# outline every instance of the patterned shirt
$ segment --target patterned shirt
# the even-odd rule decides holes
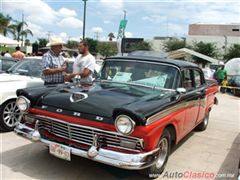
[[[47,70],[45,69],[50,69],[59,68],[63,67],[64,63],[64,59],[62,55],[60,55],[56,56],[52,50],[49,50],[48,52],[43,55],[42,60],[42,71]],[[61,72],[53,74],[45,75],[42,72],[42,79],[43,79],[45,83],[63,83],[64,81],[64,73],[62,72]]]

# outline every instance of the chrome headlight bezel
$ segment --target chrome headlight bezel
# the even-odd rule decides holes
[[[117,117],[115,121],[115,127],[118,132],[124,135],[131,135],[129,134],[133,133],[136,123],[128,116],[126,115],[121,115],[117,116]],[[128,123],[128,126],[126,130],[125,131],[120,127],[118,126],[122,125],[122,122],[123,124],[125,120],[125,123]]]
[[[23,96],[19,96],[16,101],[16,104],[19,110],[24,112],[28,111],[28,110],[30,107],[30,100]],[[26,107],[23,107],[24,106]]]

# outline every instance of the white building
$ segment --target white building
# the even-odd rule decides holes
[[[189,27],[188,34],[186,38],[186,44],[191,45],[195,42],[199,42],[201,41],[205,43],[215,43],[217,47],[223,55],[227,51],[227,47],[228,48],[233,44],[240,44],[240,24],[190,24]]]

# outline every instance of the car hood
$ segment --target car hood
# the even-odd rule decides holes
[[[40,79],[38,78],[28,76],[13,74],[2,73],[1,75],[0,73],[0,82],[7,82],[22,81],[27,81],[33,79]]]
[[[87,90],[82,88],[77,88],[65,87],[57,88],[47,94],[45,94],[40,104],[50,109],[47,110],[54,111],[59,111],[59,109],[73,113],[74,112],[78,112],[86,114],[90,114],[103,117],[113,117],[113,113],[122,112],[129,113],[135,115],[141,119],[145,119],[145,117],[150,115],[154,113],[161,107],[170,103],[171,101],[171,97],[177,94],[175,91],[161,90],[156,90],[148,88],[135,86],[131,85],[122,85],[110,83],[98,83],[91,87]],[[88,97],[84,99],[79,101],[74,102],[69,99],[75,94],[78,94],[79,92]]]
[[[0,83],[1,89],[0,87],[0,92],[7,92],[14,91],[14,92],[18,89],[22,88],[31,87],[42,85],[43,85],[43,82],[41,78],[31,77],[20,75],[11,74],[3,73],[4,74],[0,74]]]

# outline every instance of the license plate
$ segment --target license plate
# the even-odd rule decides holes
[[[66,147],[56,143],[52,143],[54,144],[50,144],[49,149],[50,154],[51,154],[61,159],[62,159],[66,160],[71,161],[71,153],[70,148]]]

